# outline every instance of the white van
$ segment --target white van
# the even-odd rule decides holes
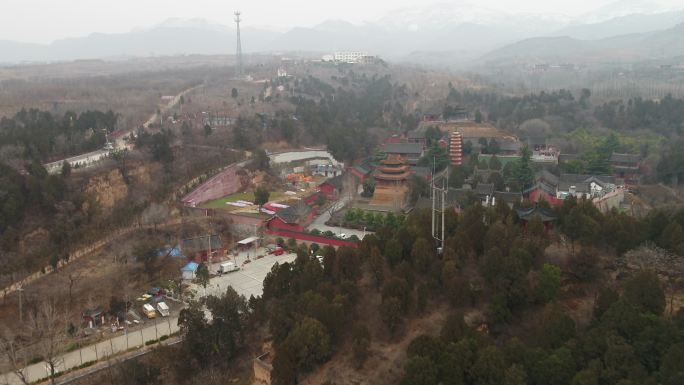
[[[157,311],[164,317],[168,317],[170,314],[170,310],[168,306],[165,302],[159,302],[157,305]]]
[[[219,274],[223,274],[231,272],[238,271],[239,267],[233,262],[225,262],[227,263],[222,263],[219,267],[219,271],[218,269]]]

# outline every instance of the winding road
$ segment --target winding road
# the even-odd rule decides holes
[[[99,149],[94,151],[67,158],[53,162],[47,163],[43,165],[49,174],[56,174],[60,172],[64,161],[69,162],[72,167],[78,166],[79,169],[85,169],[93,166],[101,160],[109,155],[110,150],[103,149]],[[124,130],[117,131],[112,134],[114,137],[114,148],[128,148],[129,146],[126,139],[135,127]],[[159,110],[162,115],[171,109],[180,102],[180,98],[190,92],[204,85],[200,84],[183,90]],[[147,128],[154,122],[159,120],[159,114],[155,111],[142,126]]]

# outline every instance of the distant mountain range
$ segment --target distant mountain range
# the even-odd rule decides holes
[[[578,18],[554,15],[517,14],[502,12],[463,2],[445,2],[406,8],[391,11],[377,20],[359,25],[333,19],[310,28],[296,27],[284,33],[263,28],[242,28],[243,52],[276,52],[299,51],[328,53],[338,50],[362,50],[388,59],[430,63],[432,58],[446,65],[480,62],[479,58],[494,61],[509,57],[552,57],[555,49],[562,48],[565,54],[594,52],[619,42],[626,51],[619,54],[626,59],[646,57],[658,54],[659,46],[641,48],[634,46],[660,38],[656,30],[668,35],[666,30],[684,22],[684,4],[678,9],[663,7],[646,0],[622,0]],[[119,34],[104,34],[96,33],[83,37],[64,39],[45,45],[0,40],[0,63],[63,61],[79,59],[116,58],[186,54],[230,54],[234,52],[236,38],[233,26],[227,26],[198,19],[171,19],[152,27]],[[622,35],[640,35],[631,37]]]
[[[593,40],[581,40],[566,36],[556,37],[543,37],[527,39],[495,50],[483,56],[478,61],[489,64],[510,64],[519,61],[527,62],[536,61],[542,63],[568,63],[581,64],[610,62],[615,63],[630,63],[648,60],[658,60],[684,57],[684,22],[674,27],[661,31],[630,34]]]

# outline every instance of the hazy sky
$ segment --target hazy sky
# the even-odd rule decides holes
[[[244,26],[274,26],[282,29],[294,26],[311,26],[327,19],[341,19],[353,22],[360,22],[377,19],[389,10],[428,3],[424,0],[252,0],[245,1],[227,0],[0,0],[0,40],[13,40],[29,42],[47,42],[67,37],[83,36],[93,32],[103,32],[107,33],[126,32],[137,27],[148,27],[172,17],[187,18],[205,18],[225,24],[232,24],[232,11],[238,8],[244,13]],[[586,13],[616,0],[470,0],[475,3],[495,9],[508,11],[563,14],[572,16]],[[660,3],[675,5],[681,4],[683,0],[656,0]],[[458,0],[441,0],[441,2],[453,2]]]

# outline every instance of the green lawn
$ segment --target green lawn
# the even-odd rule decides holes
[[[245,192],[233,194],[213,201],[205,202],[199,206],[203,208],[222,209],[236,209],[237,207],[225,204],[228,202],[235,202],[241,200],[245,201],[254,202],[254,193],[250,191],[249,192]],[[271,192],[270,194],[269,201],[272,201],[282,199],[287,196],[283,193],[279,192]]]
[[[497,159],[501,162],[502,167],[509,163],[518,161],[521,157],[517,155],[497,155]],[[492,156],[491,154],[479,154],[478,157],[478,161],[485,160],[489,162]]]

